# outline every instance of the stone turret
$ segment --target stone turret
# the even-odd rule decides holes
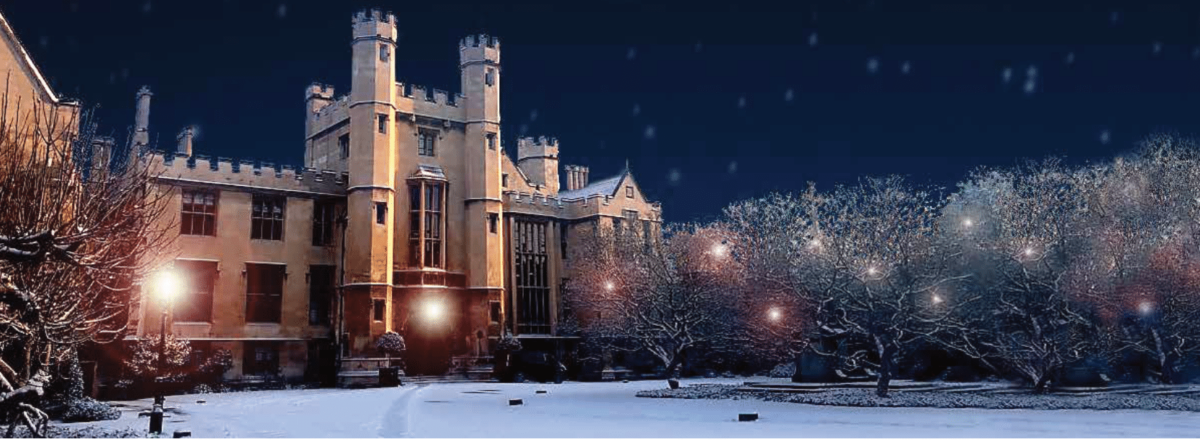
[[[559,191],[560,182],[558,173],[559,159],[559,151],[558,140],[553,138],[540,137],[536,140],[530,137],[523,137],[518,140],[518,157],[517,164],[533,184],[543,186],[545,195],[556,195]]]
[[[192,156],[193,152],[194,129],[192,126],[184,127],[177,136],[177,146],[176,153],[183,154],[188,157]]]

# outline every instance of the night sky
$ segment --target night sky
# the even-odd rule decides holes
[[[459,91],[457,41],[466,34],[486,32],[502,39],[503,144],[512,155],[519,134],[558,136],[563,164],[588,164],[594,180],[619,172],[627,159],[646,194],[663,203],[667,221],[710,220],[729,202],[778,190],[801,190],[809,180],[824,188],[865,175],[903,174],[918,182],[950,187],[977,165],[1013,165],[1019,158],[1061,155],[1077,163],[1128,152],[1150,132],[1200,133],[1200,2],[1019,2],[825,1],[782,6],[741,1],[655,5],[631,2],[474,3],[430,1],[123,1],[3,0],[0,6],[57,91],[99,107],[100,122],[122,140],[132,120],[134,92],[145,83],[155,91],[150,130],[160,136],[159,148],[173,149],[175,134],[186,124],[198,125],[197,153],[301,165],[303,154],[303,88],[314,80],[333,84],[341,95],[350,89],[350,15],[365,6],[394,11],[401,21],[397,79],[455,92]]]

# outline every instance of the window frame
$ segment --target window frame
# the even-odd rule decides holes
[[[446,268],[446,245],[447,225],[448,183],[440,180],[418,180],[409,180],[409,264],[410,268]]]
[[[386,299],[372,299],[372,322],[384,322],[386,318]]]
[[[213,309],[214,297],[219,276],[219,261],[180,258],[175,260],[175,268],[177,272],[181,273],[186,283],[181,302],[173,302],[171,308],[174,322],[213,323]]]
[[[285,289],[287,276],[286,264],[259,263],[247,262],[245,284],[246,295],[244,312],[246,323],[269,324],[282,324],[282,300]],[[267,279],[272,276],[278,276],[278,293],[268,293],[268,291],[275,291],[274,282]],[[278,275],[271,275],[265,270],[270,267]],[[253,283],[257,280],[257,288]],[[265,317],[263,312],[268,312]]]
[[[253,194],[252,199],[250,240],[257,240],[283,241],[286,216],[286,197],[261,194]]]
[[[336,142],[340,152],[340,159],[346,159],[350,158],[350,133],[344,133],[346,134],[339,135]]]
[[[336,266],[330,265],[309,265],[309,326],[328,326],[332,324],[332,302],[336,295]]]
[[[313,200],[313,218],[312,245],[319,247],[328,247],[334,245],[334,233],[337,220],[337,204],[332,201]]]
[[[192,236],[216,236],[217,230],[219,191],[206,189],[185,188],[181,189],[180,234]],[[200,210],[196,210],[196,196],[205,197],[211,196],[211,204],[207,201],[202,201]],[[199,233],[197,233],[196,222],[200,221]]]
[[[418,155],[421,156],[436,157],[436,143],[439,134],[437,130],[422,127],[417,129],[417,139]]]

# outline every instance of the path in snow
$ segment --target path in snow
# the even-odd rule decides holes
[[[168,406],[180,408],[165,424],[168,433],[176,429],[192,430],[194,437],[523,437],[1014,437],[1190,437],[1200,433],[1200,413],[1152,411],[1012,410],[868,408],[834,407],[756,401],[661,399],[636,398],[636,391],[665,387],[663,380],[622,383],[510,384],[482,383],[447,384],[381,389],[351,390],[303,390],[195,395],[168,397]],[[106,427],[146,427],[147,419],[126,411],[120,420],[98,423]],[[762,418],[759,422],[736,423],[737,412],[758,411]],[[508,398],[523,398],[524,406],[508,406]],[[682,383],[731,382],[735,380],[686,380]],[[538,395],[535,390],[548,390],[548,394]],[[146,408],[149,400],[135,403]]]

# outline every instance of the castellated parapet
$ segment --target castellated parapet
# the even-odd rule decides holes
[[[393,12],[381,13],[379,9],[372,9],[369,11],[364,10],[356,13],[352,18],[353,32],[354,39],[377,37],[387,39],[394,43],[397,39],[396,19]]]
[[[500,61],[500,41],[495,37],[484,34],[477,35],[469,35],[460,41],[460,65],[464,66],[470,63],[481,62],[493,65],[499,65]]]
[[[222,157],[214,159],[206,155],[194,155],[190,157],[183,153],[168,153],[155,150],[148,152],[147,158],[156,172],[160,172],[158,180],[171,183],[221,187],[226,186],[246,191],[316,194],[330,196],[344,195],[346,191],[347,174],[331,170],[301,169],[286,165],[279,166],[269,162],[257,163],[251,160],[234,160]]]

